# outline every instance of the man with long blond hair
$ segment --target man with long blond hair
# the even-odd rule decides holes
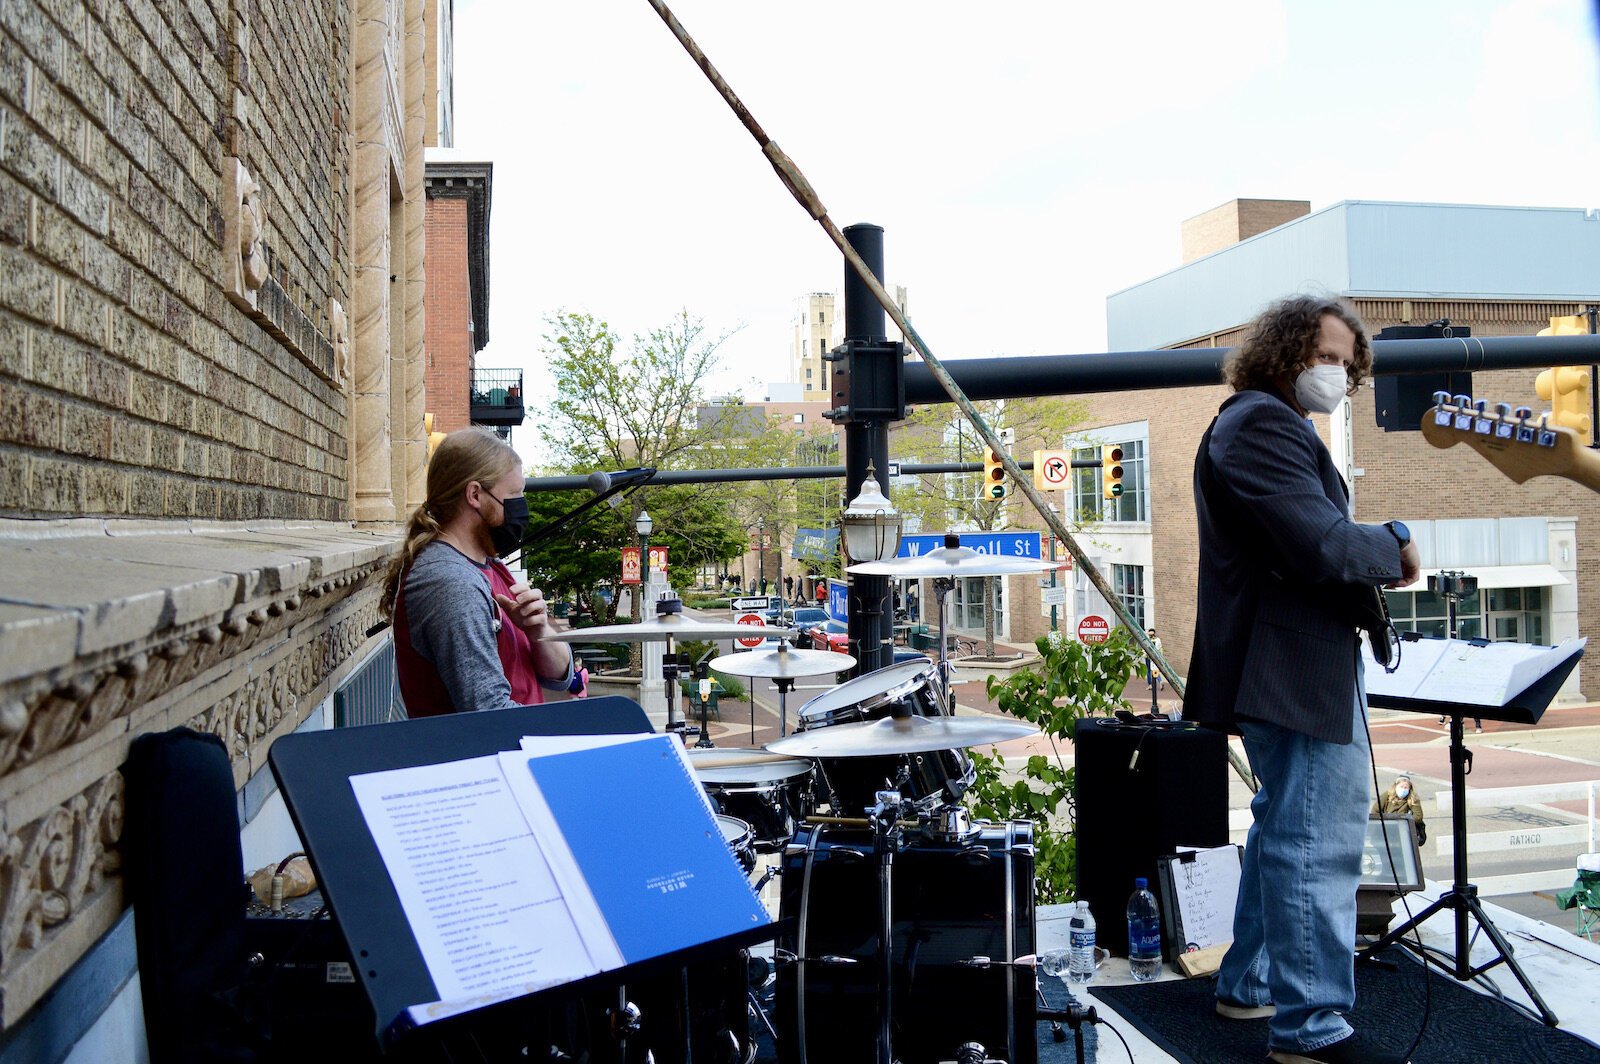
[[[1354,1007],[1355,906],[1369,794],[1369,754],[1359,641],[1348,603],[1372,600],[1377,588],[1411,582],[1419,574],[1419,552],[1404,524],[1362,525],[1352,519],[1346,486],[1309,416],[1334,412],[1371,368],[1371,351],[1360,320],[1338,300],[1295,295],[1264,310],[1224,367],[1231,394],[1204,435],[1196,458],[1194,487],[1200,536],[1197,622],[1183,715],[1240,734],[1259,788],[1253,802],[1230,946],[1218,972],[1215,1011],[1226,1020],[1268,1018],[1268,1056],[1281,1064],[1387,1064],[1405,1059],[1354,1032],[1343,1016]]]
[[[393,620],[399,685],[409,717],[542,703],[542,689],[566,690],[572,679],[573,661],[568,645],[547,640],[549,619],[542,592],[516,580],[498,557],[515,551],[526,529],[528,514],[520,459],[512,448],[490,432],[473,427],[450,433],[438,446],[427,468],[427,500],[411,515],[403,547],[389,569],[380,609]]]

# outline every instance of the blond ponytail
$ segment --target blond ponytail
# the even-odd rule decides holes
[[[403,547],[389,565],[379,606],[381,617],[392,620],[400,586],[406,572],[423,549],[440,537],[444,526],[454,518],[463,503],[463,494],[470,483],[492,484],[520,465],[520,458],[510,446],[491,432],[480,428],[467,428],[448,434],[435,451],[427,470],[427,500],[409,517]]]

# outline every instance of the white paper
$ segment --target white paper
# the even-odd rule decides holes
[[[1169,870],[1185,942],[1175,945],[1178,953],[1192,947],[1200,949],[1233,941],[1233,921],[1240,881],[1240,853],[1234,845],[1198,851],[1191,860],[1171,860]]]
[[[529,735],[521,738],[518,748],[534,756],[542,756],[591,749],[650,738],[653,732],[638,733],[563,735]]]
[[[1369,695],[1375,694],[1445,703],[1502,707],[1587,644],[1585,639],[1567,641],[1554,648],[1513,642],[1479,643],[1464,640],[1426,639],[1403,642],[1399,670],[1388,674],[1372,658],[1367,643],[1362,644],[1366,668],[1365,679]]]
[[[442,764],[385,771],[350,777],[356,799],[397,892],[431,978],[444,1002],[502,996],[513,987],[518,994],[578,979],[601,970],[586,948],[560,885],[511,792],[497,757],[487,756]]]

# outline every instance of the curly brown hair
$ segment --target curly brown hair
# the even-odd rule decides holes
[[[1250,389],[1277,391],[1285,381],[1292,381],[1311,361],[1315,353],[1323,316],[1332,315],[1348,326],[1355,335],[1355,357],[1347,373],[1348,381],[1347,394],[1353,394],[1371,369],[1372,351],[1363,323],[1346,304],[1335,298],[1301,294],[1285,298],[1269,306],[1253,321],[1243,342],[1228,355],[1224,365],[1225,382],[1235,391]]]

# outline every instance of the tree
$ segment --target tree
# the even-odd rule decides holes
[[[545,434],[560,469],[574,473],[642,467],[665,469],[702,466],[700,455],[722,438],[715,423],[702,423],[700,413],[707,401],[705,381],[718,366],[718,350],[729,334],[709,336],[700,320],[682,310],[667,324],[624,343],[605,321],[585,313],[563,312],[549,319],[544,341],[557,389],[546,413]],[[651,542],[669,546],[669,577],[691,576],[695,565],[734,557],[743,549],[732,516],[725,511],[733,492],[726,484],[681,488],[643,488],[628,495],[625,506],[613,510],[596,527],[607,530],[620,567],[620,548],[636,543],[633,528],[640,514],[648,508],[656,525]],[[639,596],[634,595],[631,619],[641,620]]]
[[[1028,504],[1013,487],[1000,501],[984,497],[978,473],[923,475],[914,486],[895,487],[890,494],[897,510],[926,528],[989,531],[1002,530],[1017,508]],[[1014,454],[1028,454],[1035,449],[1060,447],[1066,434],[1082,421],[1087,407],[1082,402],[1047,397],[1043,398],[980,401],[975,404],[979,413],[997,433],[1010,427],[1015,433]],[[982,462],[987,447],[971,425],[951,404],[934,404],[917,409],[907,419],[894,446],[897,452],[927,463]],[[986,579],[985,653],[994,656],[996,591],[998,578]]]

